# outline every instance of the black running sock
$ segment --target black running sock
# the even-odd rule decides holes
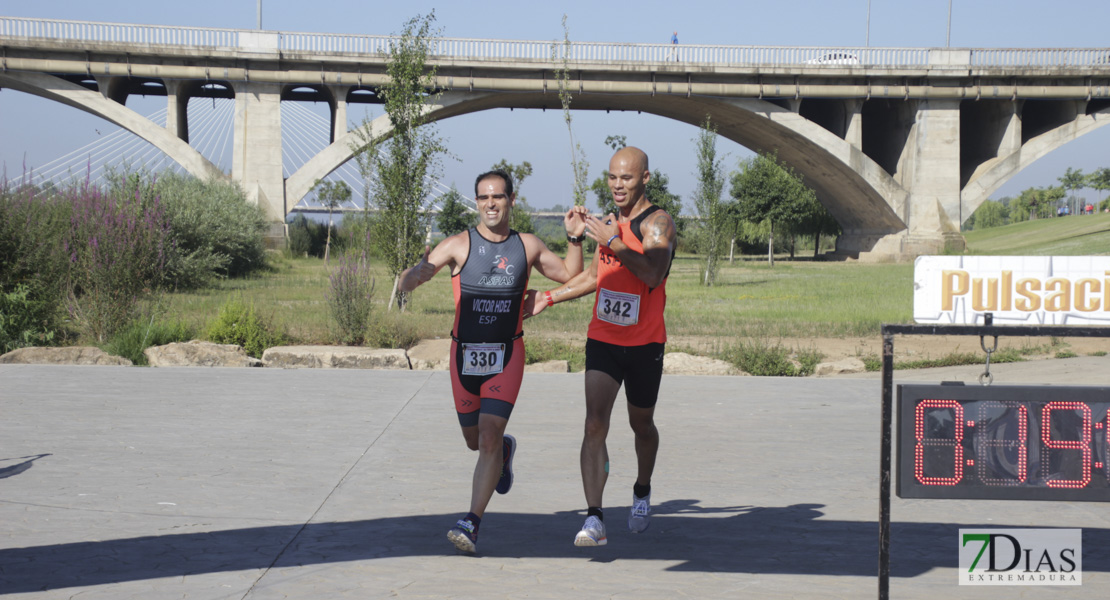
[[[634,494],[638,498],[646,498],[650,494],[651,490],[650,484],[642,486],[638,483],[635,483],[633,488]]]
[[[474,533],[477,534],[481,521],[481,517],[479,517],[473,513],[468,513],[464,519],[470,521],[473,525],[474,529]]]
[[[587,517],[591,516],[595,516],[603,522],[604,518],[603,517],[603,513],[602,508],[598,507],[588,507]]]

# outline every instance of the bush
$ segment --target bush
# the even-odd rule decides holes
[[[263,238],[267,226],[260,208],[250,205],[234,183],[206,182],[169,173],[159,178],[143,173],[112,174],[105,189],[94,187],[87,180],[64,186],[31,184],[29,174],[19,182],[0,181],[0,292],[20,292],[15,304],[25,313],[18,322],[39,324],[26,335],[42,340],[44,332],[66,333],[61,325],[65,310],[90,337],[102,344],[133,319],[140,301],[162,288],[193,288],[206,284],[214,276],[243,276],[266,266]],[[22,339],[22,332],[12,332],[11,307],[5,335]]]
[[[35,340],[38,345],[52,340],[45,333],[62,332],[64,285],[69,266],[69,256],[62,250],[62,238],[69,228],[71,205],[52,188],[42,189],[24,182],[16,184],[0,179],[0,295],[4,295],[6,320],[4,326],[6,340]]]
[[[348,252],[340,256],[330,274],[330,290],[325,296],[331,317],[337,329],[336,335],[341,343],[348,345],[360,345],[365,341],[372,310],[375,281],[370,274],[369,262],[365,253]]]
[[[370,233],[373,227],[373,213],[364,212],[360,213],[345,213],[333,236],[333,247],[340,248],[366,250],[370,252],[369,256],[373,257],[373,246],[370,242]]]
[[[262,208],[250,203],[236,183],[216,180],[207,181],[171,172],[156,175],[141,173],[111,174],[110,179],[113,194],[141,197],[146,204],[158,202],[170,233],[170,243],[167,248],[165,284],[169,288],[194,289],[208,285],[213,277],[243,277],[264,268],[266,264],[264,238],[268,227]]]
[[[195,333],[191,327],[181,322],[164,322],[151,319],[134,321],[128,326],[119,331],[101,347],[107,353],[129,359],[133,364],[143,366],[149,364],[143,351],[148,347],[165,345],[176,342],[185,342],[194,338]]]
[[[758,341],[751,341],[725,350],[721,355],[722,359],[730,362],[749,374],[756,376],[807,376],[812,374],[822,355],[814,350],[799,351],[796,356],[797,366],[790,359],[790,351],[780,345],[770,346]]]
[[[420,337],[417,331],[402,317],[400,312],[376,315],[371,321],[365,345],[377,348],[406,349],[410,348],[420,341]]]
[[[70,259],[67,305],[71,315],[93,339],[102,343],[133,319],[138,305],[162,280],[169,229],[166,225],[157,199],[144,199],[140,193],[130,195],[116,190],[115,194],[106,193],[86,183],[69,187],[65,195],[72,204],[71,224],[62,244]]]
[[[253,304],[249,304],[239,299],[232,299],[223,306],[215,322],[211,324],[206,333],[206,339],[215,343],[240,345],[249,356],[260,358],[267,348],[282,344],[285,338],[284,334],[272,332],[270,324],[259,316]]]
[[[288,250],[293,257],[311,256],[322,258],[325,250],[327,235],[327,225],[310,221],[302,214],[297,214],[288,225]]]
[[[51,314],[54,310],[49,305],[30,297],[29,287],[20,283],[11,293],[0,290],[0,355],[22,347],[49,345],[55,338]]]

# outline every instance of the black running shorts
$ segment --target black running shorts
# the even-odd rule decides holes
[[[653,343],[637,346],[620,346],[587,338],[585,369],[601,371],[609,375],[625,387],[627,401],[634,406],[642,408],[652,408],[656,405],[663,369],[664,343]]]

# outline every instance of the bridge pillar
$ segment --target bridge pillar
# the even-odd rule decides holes
[[[167,95],[167,104],[166,127],[169,133],[188,143],[189,139],[187,112],[188,95],[186,93],[186,86],[181,82],[173,80],[165,80]]]
[[[863,119],[862,110],[864,101],[859,99],[846,101],[848,111],[846,132],[844,138],[853,148],[860,149],[863,147],[863,138],[862,127]]]
[[[924,254],[939,254],[948,249],[961,250],[966,246],[959,227],[961,217],[960,120],[960,101],[955,99],[928,99],[919,101],[915,121],[901,159],[898,176],[909,193],[900,215],[907,228],[902,231],[881,237],[870,252],[861,253],[860,260],[906,260]]]
[[[348,126],[348,103],[345,98],[350,86],[329,86],[334,97],[334,101],[331,108],[331,136],[328,143],[333,143],[335,140],[340,139],[349,131]]]
[[[273,83],[245,82],[232,83],[235,96],[232,178],[241,185],[249,200],[262,207],[269,220],[276,226],[272,235],[276,236],[280,228],[284,238],[284,223],[287,213],[282,158],[282,144],[280,107],[281,85]]]

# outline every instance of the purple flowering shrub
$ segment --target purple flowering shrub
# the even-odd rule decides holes
[[[64,238],[63,246],[69,258],[66,305],[70,315],[88,335],[98,342],[102,342],[129,323],[135,316],[141,301],[158,288],[162,280],[170,230],[163,216],[157,196],[145,196],[137,187],[131,193],[112,195],[86,183],[68,188],[65,193],[72,206],[69,229]]]
[[[339,341],[346,345],[361,345],[365,340],[371,320],[375,282],[370,273],[369,261],[366,252],[347,252],[340,256],[331,270],[329,291],[324,294],[330,315],[335,325],[335,334]]]

